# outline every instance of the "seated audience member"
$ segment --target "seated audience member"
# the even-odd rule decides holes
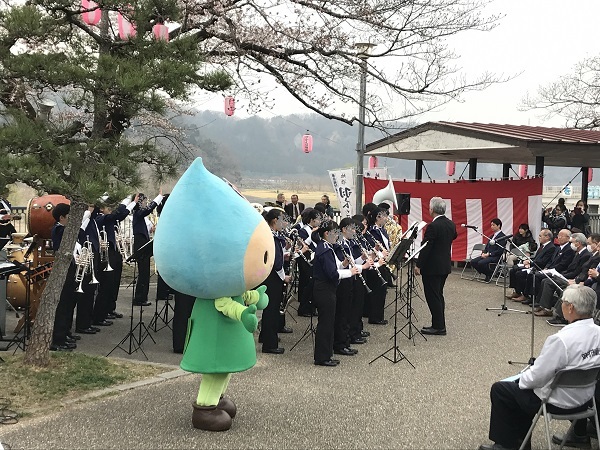
[[[473,268],[478,272],[485,275],[485,282],[489,282],[495,268],[494,265],[497,264],[503,253],[506,243],[506,239],[501,239],[506,235],[501,231],[502,225],[502,221],[498,218],[493,218],[490,225],[493,234],[490,237],[486,245],[484,250],[480,256],[473,259],[471,263]]]
[[[333,208],[331,205],[329,197],[327,194],[323,194],[321,198],[321,203],[323,203],[325,207],[326,211],[324,212],[331,218],[333,218],[334,213]]]
[[[542,402],[541,398],[549,396],[548,411],[556,414],[577,412],[585,410],[594,393],[595,387],[572,389],[556,389],[551,393],[550,387],[557,372],[564,369],[588,369],[600,364],[600,354],[596,351],[600,346],[600,328],[594,324],[592,317],[596,302],[596,296],[593,290],[582,285],[571,285],[564,291],[562,307],[564,315],[569,324],[557,333],[548,337],[535,363],[522,373],[517,381],[500,381],[493,384],[490,391],[491,407],[489,438],[496,443],[480,445],[479,450],[517,449],[521,445]]]
[[[528,224],[524,223],[519,226],[518,231],[512,238],[512,242],[516,248],[517,248],[526,255],[530,255],[534,253],[537,248],[537,244],[529,228]],[[507,257],[507,266],[512,267],[519,259],[516,255],[510,254]]]

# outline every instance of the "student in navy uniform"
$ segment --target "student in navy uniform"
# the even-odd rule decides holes
[[[109,205],[109,199],[105,199],[100,205],[98,214],[95,219],[98,229],[102,232],[106,232],[108,243],[108,261],[103,262],[98,273],[99,286],[94,308],[93,318],[94,325],[101,325],[111,319],[121,318],[123,316],[115,311],[122,271],[122,266],[123,262],[121,254],[117,251],[115,231],[115,225],[126,218],[137,204],[128,198],[119,204],[114,212]],[[113,270],[109,271],[105,270],[109,264]]]
[[[262,342],[262,353],[282,354],[285,350],[278,346],[278,331],[280,327],[280,308],[283,297],[283,289],[284,283],[290,282],[291,277],[285,274],[283,266],[286,243],[286,238],[280,233],[289,224],[285,219],[285,215],[281,209],[273,208],[263,215],[272,232],[275,245],[275,257],[273,267],[268,277],[263,283],[267,288],[266,292],[269,297],[269,304],[263,311],[261,329],[258,342]]]
[[[298,315],[306,317],[309,317],[315,313],[312,301],[313,286],[312,275],[313,269],[309,264],[312,253],[317,248],[311,237],[313,231],[317,229],[321,222],[321,215],[315,208],[306,208],[301,215],[302,219],[302,225],[298,231],[298,235],[311,250],[303,253],[304,257],[297,257],[299,275],[298,288],[298,296],[299,302]]]
[[[54,351],[61,351],[70,350],[76,348],[75,341],[81,338],[80,336],[71,334],[71,330],[74,312],[78,297],[76,291],[79,285],[75,282],[76,268],[74,257],[71,262],[65,279],[56,311],[53,332],[53,341],[50,349]],[[65,228],[69,219],[70,205],[63,203],[58,203],[51,212],[56,222],[51,231],[51,237],[53,246],[53,250],[55,254],[59,251]],[[84,214],[79,232],[80,234],[84,232],[89,223],[91,215],[91,211],[87,210]],[[76,249],[72,252],[74,256],[79,249],[79,243],[76,243]]]
[[[349,262],[345,260],[345,265],[339,262],[333,250],[333,245],[339,237],[338,226],[333,220],[326,220],[318,229],[312,233],[312,241],[318,241],[313,264],[314,292],[314,302],[317,309],[319,318],[315,336],[314,365],[333,367],[339,365],[339,360],[333,359],[334,328],[336,305],[336,291],[340,280],[350,277],[359,273],[357,268],[348,268]]]
[[[376,271],[368,271],[366,281],[372,291],[370,295],[369,317],[368,324],[385,325],[389,322],[384,319],[384,311],[387,292],[387,285],[383,281],[388,282],[391,280],[385,275],[390,273],[385,269],[385,258],[387,257],[389,249],[389,238],[383,226],[387,220],[386,210],[376,207],[369,211],[367,218],[367,224],[368,228],[365,237],[371,247],[375,249],[379,258],[376,264],[383,280],[379,277]]]
[[[364,307],[367,294],[366,289],[361,280],[356,276],[353,283],[353,292],[351,310],[349,316],[349,334],[351,344],[363,344],[367,342],[367,338],[371,334],[364,330],[362,318],[365,307]],[[352,254],[357,264],[361,265],[368,264],[370,271],[372,271],[373,261],[370,257],[363,252],[362,236],[366,231],[366,221],[362,215],[356,215],[352,217],[355,224],[357,231],[354,238],[350,240],[351,244]],[[367,272],[363,272],[363,278],[367,281]]]
[[[133,218],[132,223],[134,239],[134,252],[136,252],[142,247],[149,242],[149,234],[145,219],[163,200],[162,189],[157,197],[145,207],[146,197],[144,194],[140,193],[138,197],[138,201],[133,210]],[[148,300],[148,296],[150,277],[150,263],[151,253],[147,253],[137,260],[137,264],[138,276],[135,288],[135,296],[133,302],[135,306],[148,306],[151,304]]]
[[[1,197],[0,198],[0,237],[3,238],[7,237],[11,237],[12,234],[17,232],[17,231],[11,221],[12,217],[11,210],[11,205],[8,201]]]

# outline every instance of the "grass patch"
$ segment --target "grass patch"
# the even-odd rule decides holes
[[[75,352],[52,353],[50,365],[45,368],[37,368],[23,364],[23,354],[14,356],[2,356],[6,363],[0,363],[0,397],[8,398],[11,402],[10,408],[17,411],[24,417],[30,417],[30,413],[35,414],[36,410],[57,407],[64,401],[72,399],[94,390],[98,390],[112,386],[147,378],[166,371],[164,367],[138,364],[113,360],[107,358],[87,355]]]

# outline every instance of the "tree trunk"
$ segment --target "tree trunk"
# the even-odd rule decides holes
[[[64,232],[59,251],[55,253],[55,258],[51,273],[41,297],[38,311],[33,325],[32,334],[26,350],[25,363],[41,367],[47,366],[49,362],[49,349],[52,339],[55,314],[67,273],[71,262],[83,215],[88,206],[84,203],[72,202],[69,216],[69,220]]]

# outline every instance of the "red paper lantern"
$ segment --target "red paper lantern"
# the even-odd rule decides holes
[[[132,38],[136,36],[136,26],[127,19],[119,12],[118,15],[118,24],[119,36],[121,40],[126,40]]]
[[[369,169],[373,169],[378,167],[378,158],[375,156],[370,156],[369,159],[368,166],[369,164]]]
[[[224,107],[225,113],[227,116],[231,116],[234,114],[235,110],[235,98],[231,96],[228,96],[224,98]]]
[[[302,149],[304,153],[308,153],[312,152],[313,143],[313,139],[312,135],[308,134],[304,134],[302,137]]]
[[[455,173],[456,163],[453,161],[447,161],[446,164],[446,172],[447,176],[453,176]]]
[[[168,27],[162,23],[157,23],[152,28],[155,39],[160,40],[162,40],[166,42],[169,42],[169,34]]]
[[[526,178],[528,174],[528,165],[519,165],[518,168],[518,174],[521,179]]]
[[[592,168],[588,168],[588,183],[591,183],[593,179],[593,170]]]
[[[98,24],[101,19],[101,14],[102,14],[101,10],[95,2],[90,0],[81,0],[81,5],[83,10],[89,10],[93,9],[94,10],[82,13],[82,20],[88,25],[93,26]]]

